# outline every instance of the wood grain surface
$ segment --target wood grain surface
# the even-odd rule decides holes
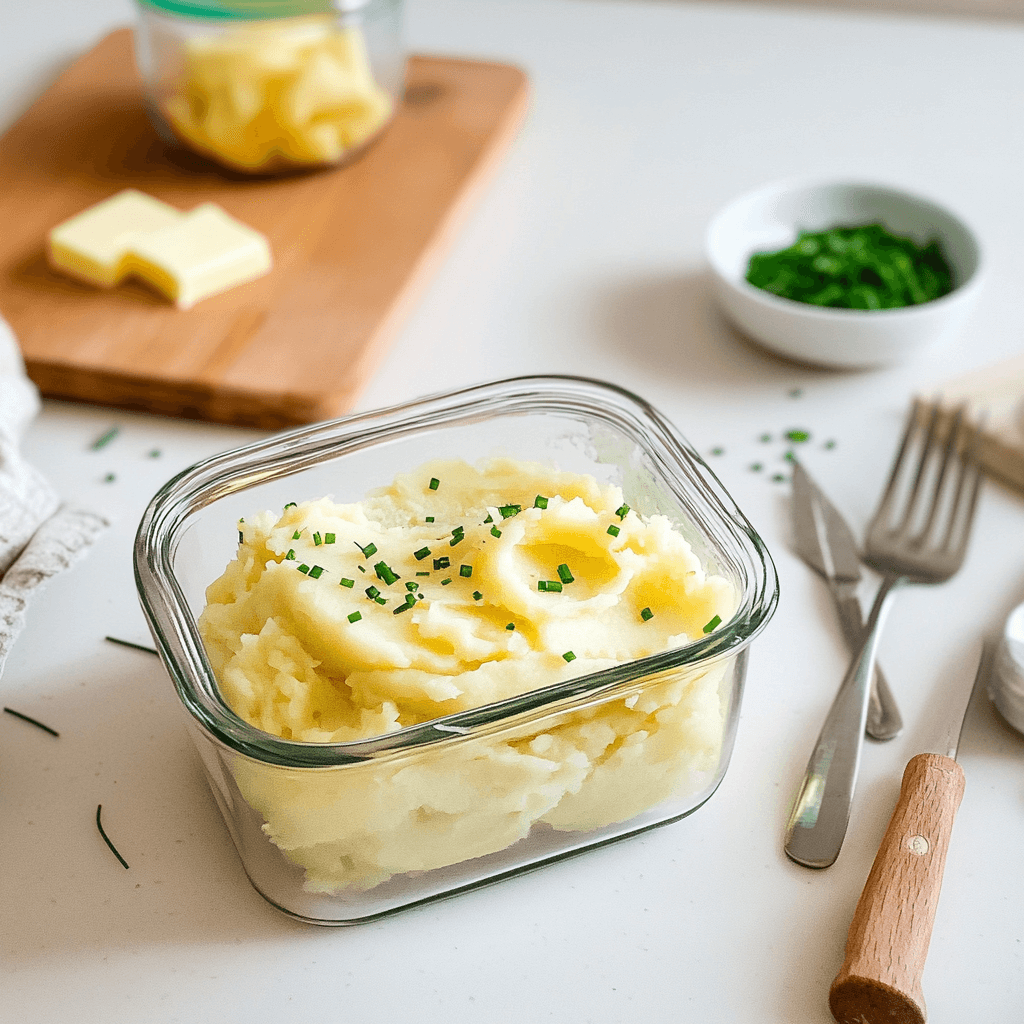
[[[932,931],[953,822],[964,793],[964,774],[955,760],[937,754],[920,754],[911,759],[905,770],[900,796],[863,890],[849,930],[844,962],[831,988],[828,1003],[839,1024],[925,1024],[926,1010],[921,982]]]
[[[0,141],[0,309],[19,339],[30,375],[45,395],[269,429],[333,417],[348,410],[382,358],[388,343],[441,258],[465,210],[487,181],[520,125],[528,104],[529,86],[524,72],[508,65],[425,56],[410,57],[405,98],[384,136],[359,159],[341,168],[275,178],[236,177],[164,144],[147,121],[128,28],[112,33],[62,75]],[[269,237],[276,265],[269,275],[180,311],[135,282],[102,291],[61,276],[46,264],[43,242],[51,226],[125,187],[135,187],[185,210],[211,200]]]

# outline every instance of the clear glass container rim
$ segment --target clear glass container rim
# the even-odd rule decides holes
[[[339,13],[344,14],[383,2],[393,4],[401,0],[135,0],[140,9],[202,21],[257,21]]]
[[[170,479],[151,500],[141,519],[134,544],[134,570],[139,597],[158,648],[182,702],[204,731],[229,747],[256,760],[297,768],[321,768],[361,762],[386,753],[478,734],[522,716],[560,709],[646,677],[738,653],[765,627],[778,602],[778,580],[772,559],[760,537],[699,454],[659,412],[634,393],[608,382],[570,375],[516,377],[430,395],[397,405],[292,429],[203,460]],[[221,697],[192,614],[172,568],[179,529],[194,512],[232,493],[304,470],[332,456],[434,427],[491,419],[497,413],[577,413],[596,418],[634,438],[644,436],[643,450],[658,466],[664,480],[673,482],[682,470],[690,489],[676,496],[692,507],[695,494],[714,513],[720,533],[715,543],[728,542],[738,556],[747,586],[735,615],[712,632],[687,645],[540,688],[521,695],[372,738],[340,743],[316,743],[288,740],[258,730],[236,715]]]

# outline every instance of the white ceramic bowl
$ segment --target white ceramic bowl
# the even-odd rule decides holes
[[[982,252],[974,234],[959,217],[933,201],[893,187],[861,182],[787,181],[769,185],[734,200],[714,217],[707,231],[706,250],[717,298],[728,319],[745,334],[774,351],[805,363],[851,368],[877,367],[902,362],[953,337],[967,318],[981,283]],[[800,230],[818,231],[841,225],[858,225],[880,221],[893,233],[913,238],[920,245],[937,238],[953,271],[953,291],[938,299],[908,308],[877,310],[826,308],[782,298],[749,284],[745,279],[750,256],[756,252],[776,251],[792,244]]]

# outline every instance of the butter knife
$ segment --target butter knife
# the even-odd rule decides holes
[[[792,513],[796,550],[803,560],[826,580],[835,605],[844,636],[851,653],[858,652],[863,638],[863,612],[856,592],[861,576],[861,565],[858,547],[850,529],[839,513],[813,481],[800,462],[793,465],[792,488]],[[866,729],[867,734],[877,740],[889,740],[898,735],[903,727],[902,717],[882,671],[876,667],[872,682]]]

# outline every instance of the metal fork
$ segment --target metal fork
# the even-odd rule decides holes
[[[871,678],[881,629],[897,587],[905,582],[932,584],[947,581],[963,563],[982,476],[977,456],[979,428],[970,423],[963,407],[945,415],[938,404],[915,400],[891,474],[867,533],[863,558],[884,577],[867,621],[862,646],[847,670],[814,748],[787,824],[784,849],[790,858],[807,867],[826,868],[836,860],[847,830],[858,770],[869,699]]]

